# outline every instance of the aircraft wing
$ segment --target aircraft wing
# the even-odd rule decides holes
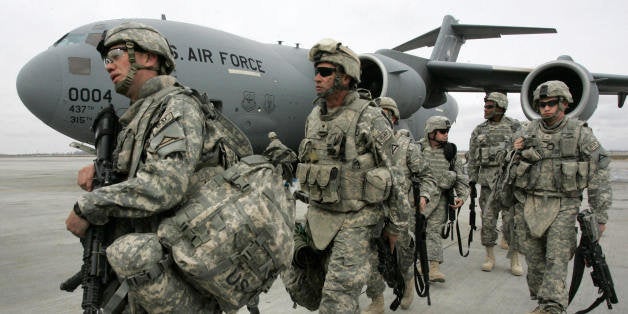
[[[459,92],[481,92],[493,90],[499,90],[507,92],[520,92],[524,79],[533,69],[527,68],[501,67],[497,66],[441,61],[428,61],[427,68],[436,84],[434,84],[444,91]]]
[[[520,92],[525,78],[529,74],[535,69],[528,68],[522,68],[463,63],[440,61],[428,61],[427,67],[434,80],[439,83],[437,85],[445,91],[458,92],[480,92],[494,90],[499,90],[507,92]],[[620,75],[597,73],[591,73],[592,79],[596,84],[600,94],[605,95],[619,95],[628,93],[628,76],[624,75]],[[570,61],[564,61],[573,63],[577,64]]]

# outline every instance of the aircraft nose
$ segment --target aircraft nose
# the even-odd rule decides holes
[[[56,105],[61,95],[62,86],[60,57],[53,51],[47,50],[36,56],[23,66],[17,77],[16,84],[18,94],[23,103],[33,114],[46,123],[49,124],[54,117]]]

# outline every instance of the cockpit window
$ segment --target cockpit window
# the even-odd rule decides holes
[[[98,43],[102,37],[102,33],[88,33],[90,34],[82,33],[68,33],[56,42],[54,44],[55,47],[60,47],[69,45],[86,43],[95,47],[96,47]]]
[[[89,33],[85,41],[85,43],[86,43],[95,47],[97,47],[98,44],[103,37],[103,33]]]
[[[87,35],[87,34],[68,33],[60,39],[54,44],[55,47],[59,47],[71,45],[75,44],[79,44],[83,43]]]

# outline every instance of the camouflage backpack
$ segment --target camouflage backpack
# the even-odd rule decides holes
[[[215,176],[207,181],[196,194],[178,210],[174,216],[164,220],[159,227],[158,235],[163,245],[170,250],[174,261],[183,275],[203,294],[216,298],[223,311],[236,310],[245,305],[253,298],[269,289],[280,272],[290,265],[293,249],[293,229],[295,217],[295,203],[282,181],[279,167],[275,168],[267,159],[259,155],[253,155],[242,158],[237,164],[226,170],[217,167]]]

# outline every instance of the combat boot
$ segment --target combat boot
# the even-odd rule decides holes
[[[414,277],[411,279],[406,281],[406,285],[404,295],[402,299],[400,304],[401,308],[405,310],[409,308],[413,301],[414,293]]]
[[[486,254],[487,254],[485,262],[482,264],[481,269],[483,271],[489,272],[493,269],[495,262],[494,252],[493,251],[493,247],[488,247],[487,245],[486,250]]]
[[[509,245],[505,238],[506,237],[502,237],[501,239],[500,246],[502,249],[507,250],[509,249]]]
[[[445,282],[445,275],[439,271],[439,262],[437,261],[429,261],[429,281],[432,282]]]
[[[513,251],[512,253],[511,262],[511,273],[516,276],[521,276],[523,273],[523,271],[521,263],[519,261],[519,255],[517,251]]]
[[[365,310],[360,313],[362,314],[383,314],[384,312],[384,300],[383,293],[380,293],[374,297],[369,305]]]

